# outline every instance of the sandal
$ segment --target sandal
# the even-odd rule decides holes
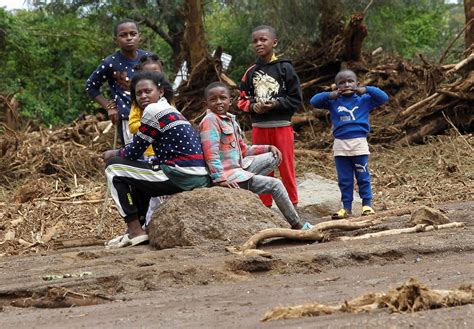
[[[122,248],[130,246],[134,246],[147,243],[149,242],[149,238],[148,234],[146,234],[140,235],[130,239],[129,234],[124,234],[126,235],[119,236],[109,241],[106,245],[106,249],[109,249]]]
[[[131,243],[128,234],[123,234],[125,235],[121,235],[114,238],[105,243],[105,245],[106,249],[117,248],[125,247]]]
[[[343,208],[340,209],[340,210],[333,214],[332,214],[331,218],[334,219],[344,219],[350,217],[352,214],[351,210],[347,210]]]
[[[129,240],[131,246],[135,246],[141,244],[143,244],[149,242],[149,238],[148,234],[144,234],[135,237]]]
[[[363,206],[362,209],[362,216],[365,216],[375,214],[375,212],[372,207],[368,206]]]

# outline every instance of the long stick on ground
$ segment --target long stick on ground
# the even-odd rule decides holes
[[[110,187],[107,181],[107,186],[101,215],[97,229],[97,234],[99,237],[102,233],[104,221],[106,210],[108,206],[108,202],[110,193]],[[113,149],[115,149],[117,144],[118,126],[117,124],[115,131],[114,132]]]
[[[272,228],[263,230],[255,234],[251,237],[238,249],[242,251],[250,249],[255,249],[260,242],[267,239],[281,237],[304,241],[322,241],[324,238],[324,231],[332,229],[349,230],[354,230],[371,226],[380,223],[382,219],[376,218],[371,218],[364,221],[353,222],[345,219],[322,222],[317,224],[307,231],[282,228]]]
[[[454,222],[450,223],[438,225],[419,224],[413,227],[407,228],[387,230],[373,233],[370,233],[358,236],[342,236],[335,239],[345,241],[353,240],[357,240],[378,237],[403,234],[409,233],[426,232],[436,230],[451,228],[464,227],[466,223],[460,222]]]

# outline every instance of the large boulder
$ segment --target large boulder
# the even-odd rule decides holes
[[[318,216],[326,216],[335,212],[341,208],[341,194],[337,182],[312,173],[306,173],[299,183],[297,184],[298,192],[298,209],[302,212]],[[362,205],[362,201],[358,194],[354,191],[353,212],[354,215],[360,215]]]
[[[156,210],[152,217],[149,227],[150,244],[157,249],[169,248],[177,246],[191,246],[217,240],[226,241],[232,244],[240,244],[262,229],[278,227],[289,227],[286,221],[274,211],[264,206],[256,194],[243,189],[233,189],[218,187],[196,189],[192,191],[175,194]]]

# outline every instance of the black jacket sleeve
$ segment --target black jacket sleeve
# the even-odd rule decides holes
[[[278,104],[277,110],[288,111],[296,111],[302,102],[302,93],[300,85],[300,81],[298,76],[296,72],[291,63],[284,63],[281,67],[281,75],[283,86],[285,90],[284,95],[277,98]]]

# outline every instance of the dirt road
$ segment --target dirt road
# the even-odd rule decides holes
[[[117,250],[106,250],[102,247],[93,247],[57,250],[35,255],[4,257],[0,259],[0,328],[155,328],[348,328],[353,327],[376,328],[471,328],[474,321],[474,304],[407,314],[392,314],[385,310],[360,314],[343,313],[281,321],[260,322],[265,312],[276,306],[287,306],[311,302],[334,305],[369,292],[386,291],[414,278],[434,289],[453,289],[464,283],[474,283],[474,201],[441,205],[452,221],[464,221],[467,227],[461,228],[344,242],[338,241],[310,244],[272,241],[261,247],[273,254],[272,260],[261,257],[242,259],[224,251],[225,243],[189,248],[177,248],[158,251],[146,246]],[[68,299],[90,305],[61,308],[39,308],[67,303]],[[34,304],[38,307],[16,307]],[[394,221],[406,219],[397,217]]]

